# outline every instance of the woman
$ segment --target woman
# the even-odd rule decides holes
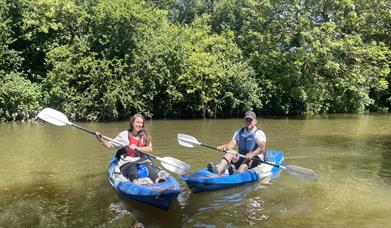
[[[96,132],[96,136],[98,140],[101,144],[107,148],[114,148],[118,149],[116,156],[119,161],[118,163],[122,174],[127,177],[134,183],[139,184],[138,167],[139,164],[142,164],[148,168],[149,178],[157,183],[162,181],[158,176],[156,171],[154,167],[152,167],[152,163],[146,154],[152,152],[152,148],[151,137],[145,125],[144,126],[145,118],[140,114],[136,114],[131,117],[130,122],[130,128],[127,130],[121,132],[116,136],[114,140],[119,142],[123,144],[123,145],[117,145],[116,143],[109,141],[103,139],[100,132]],[[123,147],[124,144],[128,147]]]

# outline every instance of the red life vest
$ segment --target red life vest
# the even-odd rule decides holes
[[[129,144],[129,146],[133,144],[134,144],[138,147],[141,147],[143,144],[143,139],[142,135],[139,135],[137,139],[130,131],[128,134]],[[138,153],[134,150],[128,147],[125,148],[127,156],[132,157],[140,157],[139,153]]]

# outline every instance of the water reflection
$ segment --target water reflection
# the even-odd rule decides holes
[[[133,224],[129,227],[133,226],[136,227],[143,227],[143,224],[137,221],[136,217],[127,209],[124,202],[122,201],[115,203],[113,202],[109,205],[108,210],[108,212],[114,214],[115,216],[107,221],[106,225],[113,225],[118,223],[119,222],[124,220],[128,216],[132,218]]]
[[[256,224],[256,221],[260,221],[267,220],[269,217],[269,215],[263,213],[263,212],[265,209],[266,208],[265,201],[258,196],[259,197],[252,198],[248,200],[247,199],[246,208],[246,215],[247,213],[246,222],[251,226]]]
[[[269,149],[283,150],[286,165],[295,165],[315,170],[319,178],[316,183],[302,181],[284,172],[269,185],[250,184],[226,190],[193,194],[181,181],[184,192],[179,195],[177,203],[168,211],[162,211],[134,201],[129,201],[118,196],[107,180],[107,166],[114,152],[101,147],[92,136],[73,128],[61,128],[42,123],[0,123],[0,159],[3,163],[0,167],[0,227],[131,227],[135,226],[156,227],[316,227],[388,227],[391,222],[389,214],[391,202],[390,192],[391,180],[391,130],[389,126],[391,115],[332,115],[319,118],[287,119],[259,119],[258,124],[267,133]],[[226,120],[200,120],[178,121],[170,120],[148,121],[153,138],[154,152],[158,157],[171,156],[192,165],[192,171],[202,168],[210,161],[215,162],[221,158],[221,154],[207,149],[190,149],[179,147],[175,135],[180,132],[193,135],[201,141],[211,145],[218,145],[224,143],[231,137],[235,129],[242,124],[242,120],[224,119]],[[91,130],[101,130],[104,134],[112,137],[126,126],[127,122],[81,124]]]
[[[346,172],[348,173],[353,172],[361,178],[364,179],[371,178],[376,173],[381,180],[386,182],[391,183],[391,135],[382,135],[366,134],[364,135],[347,135],[343,136],[329,135],[307,136],[305,141],[307,142],[302,144],[307,148],[312,149],[312,159],[317,158],[321,158],[325,159],[323,165],[328,164],[330,168],[329,173],[331,174],[337,170]],[[311,160],[309,156],[306,161]],[[324,148],[321,150],[317,149],[319,148]]]
[[[117,199],[113,198],[113,191],[107,182],[101,179],[102,175],[91,175],[79,176],[79,181],[70,184],[64,185],[58,182],[52,177],[53,173],[49,172],[33,172],[34,177],[29,183],[10,186],[0,190],[0,223],[1,227],[91,227],[111,225],[115,227],[136,223],[134,217],[131,213],[126,213],[119,219],[117,211],[111,209],[101,210],[104,208],[112,208],[112,203]],[[96,182],[101,187],[96,189]]]
[[[171,207],[168,211],[162,210],[155,208],[134,200],[125,198],[118,194],[116,194],[119,200],[109,206],[113,208],[117,209],[117,213],[120,216],[127,213],[131,214],[135,220],[134,226],[137,227],[143,226],[148,227],[171,227],[175,228],[177,227],[181,227],[182,221],[181,210],[180,206],[176,201]],[[115,192],[113,188],[113,195]]]
[[[257,221],[265,220],[270,216],[263,213],[265,204],[263,200],[259,195],[251,198],[250,194],[261,193],[264,189],[268,188],[269,182],[265,183],[252,183],[230,189],[208,192],[193,193],[187,192],[188,197],[187,202],[188,207],[184,207],[183,212],[183,227],[220,227],[216,224],[227,224],[228,228],[230,223],[232,225],[238,223],[238,221],[244,225],[253,225]]]
[[[391,184],[391,135],[388,135],[388,136],[380,138],[378,142],[382,145],[382,158],[380,168],[378,174],[386,183]]]

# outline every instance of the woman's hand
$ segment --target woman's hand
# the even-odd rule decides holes
[[[100,144],[107,148],[112,148],[112,145],[110,141],[105,141],[103,138],[101,133],[97,131],[96,133],[95,131],[95,135],[97,139]]]
[[[101,133],[97,131],[96,133],[95,131],[95,135],[98,141],[98,142],[102,144],[103,140],[102,135]]]
[[[135,144],[131,144],[129,147],[130,149],[135,150],[139,150],[139,149]]]

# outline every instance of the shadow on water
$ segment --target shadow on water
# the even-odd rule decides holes
[[[181,208],[178,202],[174,202],[170,209],[167,211],[159,209],[131,199],[126,198],[117,193],[119,201],[116,203],[111,204],[111,207],[115,208],[123,213],[127,213],[132,215],[137,221],[134,227],[165,227],[167,226],[175,228],[178,227],[182,227],[182,221]],[[116,191],[113,189],[114,193]]]
[[[249,216],[245,218],[247,224],[254,224],[256,220],[268,219],[262,213],[261,218],[257,217],[256,211],[263,211],[264,201],[258,196],[251,198],[246,197],[251,193],[268,187],[260,183],[252,183],[229,189],[217,191],[196,193],[191,193],[185,186],[183,191],[178,197],[178,202],[174,203],[168,211],[164,211],[144,204],[134,200],[124,198],[119,193],[117,196],[119,200],[116,204],[112,204],[111,207],[120,212],[116,214],[130,214],[138,219],[136,225],[148,227],[214,227],[218,224],[230,224],[225,217],[231,214],[233,209],[239,207],[243,207],[250,212]],[[231,224],[237,224],[237,218],[233,218]],[[241,214],[240,209],[233,213]],[[219,213],[221,213],[225,216],[219,218]],[[220,222],[219,219],[225,220]]]

